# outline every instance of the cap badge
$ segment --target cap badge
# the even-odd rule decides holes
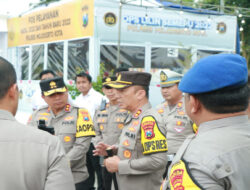
[[[109,76],[107,79],[106,77],[106,82],[110,82],[111,80],[111,78]]]
[[[50,84],[49,84],[51,89],[57,88],[56,82],[52,81],[51,80]]]
[[[166,72],[161,71],[160,76],[160,80],[162,81],[166,81],[168,77],[167,76],[165,73]]]

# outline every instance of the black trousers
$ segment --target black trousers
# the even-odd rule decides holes
[[[89,188],[89,186],[86,179],[85,181],[83,181],[79,183],[75,184],[76,190],[88,190]]]
[[[111,190],[112,188],[112,182],[113,180],[115,190],[118,190],[118,186],[116,178],[116,174],[115,173],[111,173],[107,171],[106,167],[102,167],[102,171],[103,181],[104,189],[107,190]]]
[[[89,149],[87,153],[87,160],[86,158],[87,164],[86,162],[89,175],[89,177],[86,182],[89,186],[89,189],[87,190],[93,190],[95,189],[94,185],[95,181],[95,174],[96,172],[98,186],[97,190],[103,190],[102,175],[101,167],[100,162],[100,157],[98,156],[93,156],[93,150],[95,149],[93,143],[91,143]]]

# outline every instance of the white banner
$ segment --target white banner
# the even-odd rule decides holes
[[[229,51],[234,51],[236,42],[236,27],[237,21],[235,16],[222,16],[198,14],[194,14],[177,11],[166,10],[156,11],[158,9],[147,9],[139,7],[129,7],[123,6],[121,20],[121,42],[128,43],[136,43],[134,44],[149,42],[153,45],[161,45],[185,47],[187,48],[192,47],[199,49],[211,49]],[[114,42],[118,41],[119,12],[119,8],[97,7],[95,11],[96,16],[96,34],[100,39],[101,41]]]

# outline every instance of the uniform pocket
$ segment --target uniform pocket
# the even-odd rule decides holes
[[[66,152],[67,153],[73,146],[76,139],[76,128],[66,127],[65,127],[61,129],[58,136],[61,141]]]

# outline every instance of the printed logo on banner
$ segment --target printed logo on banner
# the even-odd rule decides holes
[[[117,20],[116,17],[117,16],[113,13],[109,12],[105,14],[104,17],[104,21],[106,25],[111,26],[115,25]]]
[[[221,22],[217,24],[217,31],[222,34],[225,33],[226,33],[227,28],[225,23],[223,22]]]

